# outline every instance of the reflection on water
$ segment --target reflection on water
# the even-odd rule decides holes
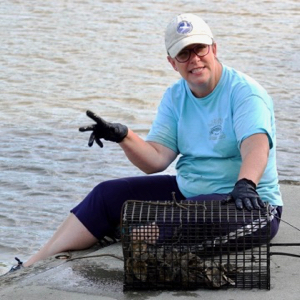
[[[0,206],[0,237],[1,261],[10,264],[14,256],[19,254],[24,258],[39,248],[49,237],[71,208],[98,182],[112,178],[143,174],[127,161],[117,145],[106,142],[103,149],[87,147],[88,134],[78,133],[78,127],[90,123],[84,113],[86,109],[94,110],[110,121],[123,122],[144,137],[151,123],[163,91],[179,77],[168,64],[163,42],[164,28],[174,13],[193,12],[202,16],[211,26],[218,44],[218,54],[221,61],[254,77],[268,90],[274,99],[278,136],[278,163],[280,179],[300,181],[300,160],[299,155],[300,135],[297,124],[300,114],[298,97],[299,91],[300,55],[299,27],[300,21],[300,6],[297,0],[205,1],[196,6],[192,1],[173,1],[171,8],[168,1],[65,1],[64,0],[3,1],[0,6],[1,69],[0,78],[1,89],[0,182],[1,193]],[[166,172],[173,173],[173,166]]]

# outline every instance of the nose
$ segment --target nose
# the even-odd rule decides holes
[[[194,60],[194,58],[196,58],[196,62],[197,61],[202,59],[198,56],[194,50],[195,49],[193,49],[190,54],[190,62]]]

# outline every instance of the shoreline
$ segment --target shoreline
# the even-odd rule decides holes
[[[290,180],[279,180],[279,184],[288,185],[293,185],[300,186],[300,181]]]

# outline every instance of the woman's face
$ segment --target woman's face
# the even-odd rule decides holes
[[[174,69],[179,72],[182,77],[186,80],[191,90],[195,96],[200,98],[206,96],[213,91],[218,82],[221,75],[222,68],[216,57],[217,51],[217,47],[215,43],[213,45],[209,45],[210,48],[208,54],[202,57],[197,56],[195,52],[191,51],[189,60],[187,62],[181,63],[176,60],[176,58],[172,58],[168,55],[168,60],[171,64]],[[193,44],[183,49],[192,49],[197,45]]]

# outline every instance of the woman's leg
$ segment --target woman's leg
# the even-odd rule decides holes
[[[201,210],[201,207],[196,210],[194,208],[178,210],[175,212],[166,211],[162,213],[157,223],[159,230],[159,237],[156,242],[159,244],[164,243],[173,236],[175,231],[180,231],[181,235],[181,241],[183,243],[192,241],[199,244],[211,245],[224,247],[224,251],[228,251],[228,247],[233,247],[233,250],[249,248],[266,243],[275,237],[279,229],[282,207],[276,207],[268,206],[268,210],[261,211],[261,215],[257,215],[259,211],[235,210],[235,203],[225,204],[220,203],[228,194],[209,194],[207,195],[198,195],[184,200],[191,203],[205,203],[205,209]],[[144,232],[152,231],[156,234],[156,227],[147,226],[133,232],[136,236],[140,235],[145,236]],[[227,212],[227,205],[231,206]]]
[[[69,250],[80,250],[85,249],[90,247],[98,241],[78,219],[75,215],[71,213],[67,218],[61,225],[49,241],[35,254],[27,261],[22,266],[27,267],[38,261],[45,259],[55,254]]]
[[[172,200],[172,192],[175,192],[176,199],[180,200],[185,198],[183,197],[178,188],[175,176],[163,175],[149,176],[144,176],[124,178],[102,182],[92,190],[90,194],[88,194],[84,201],[72,210],[74,214],[82,223],[96,238],[100,239],[106,236],[110,236],[114,234],[116,227],[120,224],[122,207],[126,200],[155,201],[168,201]]]
[[[178,200],[183,199],[183,197],[178,189],[175,176],[163,175],[157,176],[145,176],[125,178],[108,181],[101,183],[92,190],[83,201],[72,210],[71,213],[58,229],[50,240],[35,254],[27,261],[23,265],[27,267],[38,261],[61,252],[72,250],[82,250],[90,247],[103,237],[112,234],[120,222],[122,205],[127,200],[172,200],[172,192],[175,192]]]

